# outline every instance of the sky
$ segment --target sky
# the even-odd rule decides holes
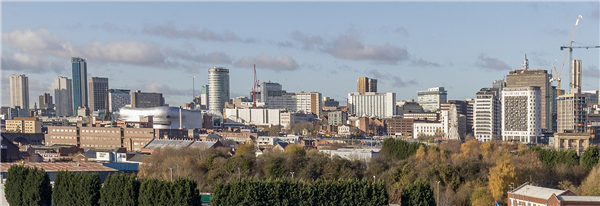
[[[10,106],[9,77],[14,74],[24,74],[29,77],[30,103],[32,107],[40,95],[47,92],[54,96],[53,79],[59,76],[71,77],[70,57],[80,56],[88,60],[88,77],[109,77],[109,88],[163,93],[167,104],[178,106],[190,101],[208,81],[208,68],[225,67],[229,69],[231,97],[248,96],[253,86],[253,64],[260,82],[270,81],[280,83],[287,92],[308,92],[317,91],[344,104],[349,93],[357,90],[357,78],[363,76],[378,79],[378,92],[395,92],[397,100],[417,99],[417,92],[440,86],[448,89],[448,99],[462,100],[475,97],[475,93],[484,87],[491,87],[494,80],[503,79],[509,71],[522,68],[525,54],[529,60],[529,69],[543,69],[554,75],[552,64],[561,73],[563,90],[569,86],[569,60],[562,66],[566,53],[560,47],[569,43],[578,15],[583,16],[573,37],[573,46],[600,46],[600,2],[316,2],[10,2],[0,2],[2,42],[1,73],[1,106]],[[581,59],[583,67],[583,91],[600,89],[599,49],[573,49],[573,59]]]

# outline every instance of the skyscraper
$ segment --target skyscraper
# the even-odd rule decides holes
[[[357,92],[363,94],[366,92],[377,92],[377,79],[373,79],[366,77],[359,77],[357,80]]]
[[[23,74],[21,75],[12,75],[10,79],[10,90],[11,108],[18,106],[22,109],[29,109],[29,96],[28,77],[27,77]]]
[[[94,111],[101,110],[105,109],[108,96],[108,92],[109,84],[108,78],[102,77],[90,77],[89,80],[89,105],[90,111]]]
[[[538,143],[538,140],[541,136],[541,96],[540,87],[507,87],[502,90],[502,98],[501,102],[502,112],[502,133],[501,133],[503,141],[515,141],[523,143]]]
[[[501,106],[499,88],[483,88],[478,92],[476,94],[476,99],[475,99],[473,124],[474,128],[474,137],[481,141],[487,142],[495,140],[493,136],[500,137],[501,133]]]
[[[208,70],[209,73],[208,78],[209,93],[208,98],[209,99],[208,106],[210,110],[215,110],[222,113],[225,106],[225,102],[228,102],[230,97],[229,71],[228,69],[221,67],[215,67]]]
[[[418,91],[418,101],[421,106],[422,106],[424,111],[427,112],[434,112],[439,110],[440,108],[441,103],[447,102],[447,92],[444,87],[433,87],[435,88],[430,88],[426,91]]]
[[[523,69],[511,71],[509,73],[506,77],[506,87],[528,87],[533,86],[540,87],[541,95],[541,125],[543,129],[552,129],[552,107],[551,109],[552,101],[552,88],[550,85],[550,77],[547,70],[530,70],[528,66],[528,61],[526,57],[524,60]]]
[[[55,94],[56,116],[73,116],[73,107],[72,80],[66,77],[58,76],[60,77],[55,78],[54,83]]]
[[[581,91],[581,85],[582,63],[580,59],[575,59],[571,61],[570,86],[570,92],[573,93],[580,93]]]
[[[73,87],[72,85],[73,103],[73,114],[77,114],[77,109],[80,107],[88,106],[88,95],[87,72],[87,61],[85,58],[75,57],[71,57],[72,67],[72,72],[73,80],[72,78]]]
[[[52,99],[52,95],[51,97],[50,93],[44,93],[44,94],[39,96],[39,108],[42,109],[50,110],[54,109],[54,105]]]

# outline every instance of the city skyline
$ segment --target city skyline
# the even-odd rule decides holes
[[[33,3],[3,2],[2,7],[2,106],[10,105],[8,79],[13,74],[25,74],[29,79],[29,105],[33,105],[38,96],[46,92],[54,96],[53,80],[59,76],[72,77],[70,57],[87,58],[87,77],[108,77],[112,88],[163,93],[167,104],[178,106],[192,101],[192,85],[195,80],[196,90],[208,83],[208,68],[225,67],[230,70],[230,97],[249,96],[253,82],[251,65],[256,64],[259,82],[270,81],[280,83],[287,92],[316,91],[343,103],[349,93],[356,92],[356,81],[359,76],[378,79],[378,93],[395,92],[398,100],[417,99],[417,91],[424,91],[433,87],[446,87],[449,99],[475,98],[475,94],[483,87],[492,87],[493,80],[504,79],[510,70],[521,69],[525,53],[530,61],[530,69],[544,69],[554,76],[552,64],[560,71],[565,52],[558,47],[568,44],[577,16],[583,15],[573,39],[575,46],[599,45],[599,2],[562,3],[500,2],[379,2],[375,3],[353,2],[184,2],[173,3],[152,2],[37,2]],[[573,49],[573,59],[582,59],[582,91],[599,89],[599,49]],[[569,79],[568,57],[562,72],[562,88],[568,91]]]

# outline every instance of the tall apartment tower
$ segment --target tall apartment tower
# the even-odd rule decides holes
[[[377,93],[371,92],[363,94],[357,92],[355,93],[348,93],[348,115],[354,115],[357,117],[368,116],[366,117],[390,118],[397,114],[396,108],[396,94],[391,92],[385,93]]]
[[[422,106],[424,111],[427,112],[434,112],[440,110],[440,106],[442,102],[443,103],[447,102],[447,92],[444,87],[433,87],[435,88],[430,88],[426,91],[418,91],[418,103]]]
[[[209,73],[208,78],[209,93],[208,98],[208,109],[213,110],[220,111],[218,112],[223,113],[223,109],[225,106],[225,102],[228,102],[230,97],[229,71],[228,69],[221,67],[215,67],[208,70]]]
[[[88,81],[89,83],[89,106],[90,112],[105,109],[108,96],[109,81],[108,78],[102,77],[90,77]]]
[[[56,112],[56,116],[73,116],[73,101],[72,96],[73,98],[72,89],[72,80],[66,77],[60,76],[54,79],[55,98]]]
[[[72,78],[73,87],[72,85],[73,99],[73,114],[77,114],[78,107],[88,107],[88,86],[87,79],[87,61],[85,58],[75,57],[71,57],[72,68],[72,72],[73,80]]]
[[[377,79],[374,79],[366,77],[359,77],[357,80],[357,92],[363,94],[367,92],[377,92]]]
[[[550,84],[550,76],[546,70],[530,70],[528,66],[528,61],[525,56],[523,69],[511,71],[509,73],[506,77],[506,87],[540,87],[541,97],[541,125],[543,129],[552,129],[552,107],[551,109],[552,101],[552,88]]]
[[[12,75],[10,79],[10,92],[11,108],[16,108],[14,107],[18,106],[22,109],[29,109],[29,96],[28,77],[23,74],[21,75]]]
[[[586,132],[586,127],[587,115],[586,110],[587,106],[586,99],[587,94],[575,93],[571,93],[567,94],[558,96],[557,105],[557,133],[582,133]]]
[[[541,106],[542,101],[540,87],[507,87],[502,90],[502,98],[501,102],[502,106],[502,132],[501,134],[503,141],[515,141],[523,143],[537,143],[539,138],[541,137]]]
[[[151,93],[141,92],[140,90],[136,90],[135,92],[131,94],[131,103],[133,108],[147,108],[163,106],[165,105],[165,101],[163,96],[162,93]]]
[[[281,96],[282,91],[283,93],[282,86],[282,85],[278,83],[272,82],[268,81],[270,82],[264,82],[260,84],[260,93],[259,100],[262,102],[267,102],[268,96],[278,95]]]
[[[202,85],[201,91],[200,100],[201,109],[208,109],[208,96],[209,86],[207,85]]]
[[[50,110],[54,109],[53,99],[50,93],[45,93],[39,96],[39,108],[42,109]]]
[[[474,130],[474,137],[481,141],[488,142],[494,140],[494,137],[501,138],[501,106],[499,88],[483,88],[478,92],[476,94],[476,99],[475,99],[473,124]]]

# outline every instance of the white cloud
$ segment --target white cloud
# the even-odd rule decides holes
[[[157,46],[149,45],[144,43],[132,41],[114,41],[105,43],[94,41],[96,42],[89,42],[81,47],[81,56],[90,59],[115,63],[121,63],[146,66],[164,67],[164,57]]]
[[[255,63],[259,68],[264,68],[271,69],[275,71],[292,71],[298,69],[299,66],[293,58],[289,56],[280,56],[270,57],[266,54],[262,54],[262,55],[254,57],[244,57],[237,61],[234,65],[240,67],[252,68]]]
[[[2,55],[2,59],[1,66],[3,70],[16,71],[27,73],[43,73],[52,71],[57,73],[65,68],[65,64],[58,62],[60,61],[51,60],[50,58],[40,57],[36,57],[31,55],[20,53],[9,53]]]
[[[191,95],[192,92],[191,89],[185,90],[172,88],[167,85],[162,84],[157,82],[153,82],[140,86],[145,89],[142,91],[163,93],[163,97],[165,95],[173,95],[180,96]]]
[[[478,60],[475,64],[477,67],[494,70],[509,70],[511,69],[510,66],[503,61],[499,59],[495,58],[488,57],[484,54],[480,54],[479,58],[478,56]]]
[[[201,30],[195,26],[191,26],[185,29],[180,29],[176,26],[174,22],[170,21],[160,25],[145,25],[142,31],[143,34],[147,34],[152,35],[161,36],[173,39],[179,38],[186,39],[197,39],[205,41],[217,41],[221,42],[234,41],[239,41],[247,43],[253,43],[257,41],[251,38],[243,40],[239,37],[233,32],[229,31],[225,31],[221,33],[218,33],[205,28]]]
[[[50,55],[55,56],[66,57],[70,56],[73,52],[73,48],[69,42],[63,40],[57,35],[52,34],[46,29],[38,29],[34,30],[26,29],[22,31],[20,30],[13,30],[9,32],[3,34],[2,40],[11,47],[20,51],[33,54],[44,55]]]

